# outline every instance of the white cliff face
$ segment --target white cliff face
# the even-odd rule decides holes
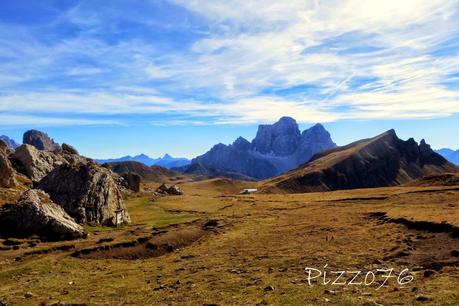
[[[337,146],[332,140],[329,134],[322,125],[318,124],[307,130],[301,133],[297,123],[293,118],[287,117],[282,117],[279,121],[272,125],[260,125],[256,137],[251,143],[240,137],[231,145],[218,144],[205,154],[194,159],[194,163],[200,163],[218,169],[240,173],[258,179],[263,179],[277,175],[295,168],[311,159],[314,154]]]

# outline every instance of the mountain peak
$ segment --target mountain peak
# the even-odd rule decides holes
[[[60,145],[54,142],[54,140],[49,137],[46,133],[33,129],[24,133],[23,138],[23,143],[31,145],[35,147],[39,150],[52,151],[60,149]]]
[[[3,136],[0,136],[0,140],[4,142],[10,149],[15,149],[20,146],[14,139],[12,139],[5,135],[1,135]]]
[[[167,153],[161,158],[164,159],[172,159],[173,157]]]

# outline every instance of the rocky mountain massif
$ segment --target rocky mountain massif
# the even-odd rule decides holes
[[[401,185],[426,176],[458,171],[458,167],[454,165],[432,150],[423,139],[419,145],[413,138],[406,141],[399,139],[394,130],[390,130],[376,137],[355,142],[345,146],[332,149],[316,154],[311,161],[299,168],[267,181],[262,186],[262,190],[266,192],[316,192],[343,189],[366,188]]]
[[[136,156],[125,156],[120,158],[114,159],[97,159],[96,161],[100,163],[100,164],[109,163],[132,162],[138,162],[143,164],[147,166],[160,166],[164,168],[168,169],[185,166],[190,164],[190,160],[183,158],[179,158],[173,157],[169,154],[165,154],[162,158],[152,158],[145,154],[141,154]]]
[[[459,165],[459,150],[454,150],[445,148],[445,149],[436,150],[436,154],[437,153],[441,155],[446,159],[451,162],[457,165]]]
[[[287,117],[282,117],[279,121],[271,125],[260,125],[256,136],[252,143],[240,136],[232,145],[217,144],[209,151],[203,155],[199,156],[192,160],[192,165],[199,164],[219,171],[239,174],[243,176],[255,179],[263,179],[275,176],[287,171],[293,169],[306,162],[316,153],[336,146],[329,134],[320,123],[302,132],[300,132],[297,122],[293,118]]]
[[[108,226],[113,226],[130,222],[130,218],[123,201],[122,190],[127,186],[127,182],[121,177],[107,168],[101,166],[91,159],[79,155],[76,149],[67,144],[60,145],[56,143],[44,133],[32,129],[24,134],[24,144],[18,147],[14,151],[8,148],[4,142],[0,141],[0,185],[5,193],[25,190],[17,203],[11,203],[0,206],[0,236],[33,234],[42,235],[48,239],[67,239],[83,237],[84,231],[80,224],[98,224]]]

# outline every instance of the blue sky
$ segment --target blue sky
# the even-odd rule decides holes
[[[119,0],[109,2],[100,0],[2,0],[0,4],[0,132],[20,140],[23,132],[30,127],[45,130],[60,142],[68,142],[78,147],[83,154],[100,158],[144,152],[156,157],[168,152],[174,155],[191,157],[204,152],[216,142],[230,143],[239,135],[252,139],[259,123],[272,123],[285,114],[296,118],[302,128],[322,121],[339,145],[375,135],[394,127],[402,138],[424,138],[436,148],[444,147],[459,148],[459,36],[459,2],[446,0],[363,1],[359,0],[300,1],[244,0],[211,1],[201,0]]]

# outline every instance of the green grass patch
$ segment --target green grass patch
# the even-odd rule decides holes
[[[152,201],[147,197],[136,197],[124,200],[131,218],[132,224],[145,224],[150,225],[154,227],[165,227],[174,224],[189,222],[198,219],[198,216],[188,213],[181,213],[169,212],[165,210],[157,203]]]

